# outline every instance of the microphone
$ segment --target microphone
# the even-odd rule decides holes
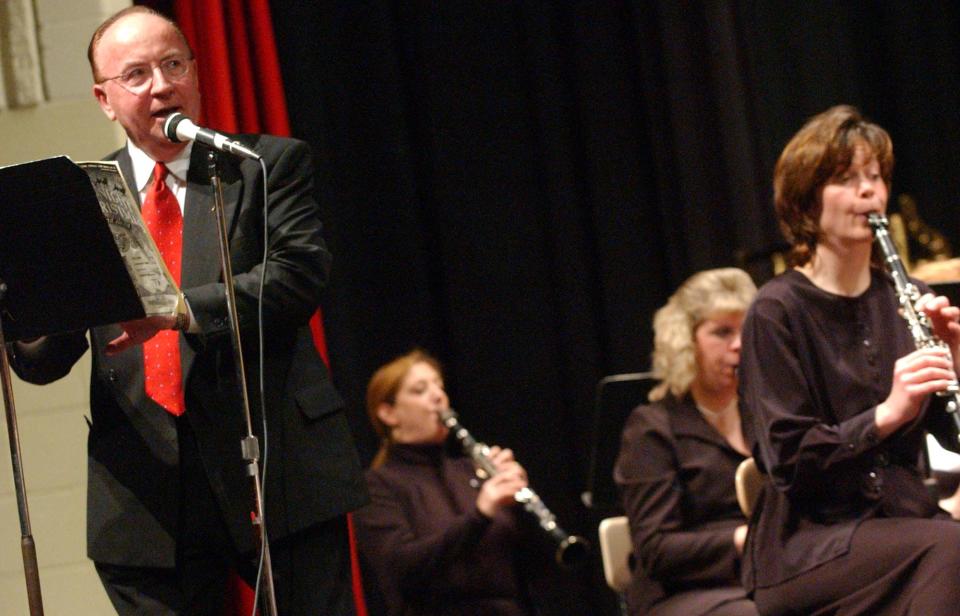
[[[171,141],[177,143],[194,140],[220,151],[235,155],[242,158],[248,158],[254,160],[261,160],[261,156],[256,152],[240,143],[210,129],[199,127],[189,118],[182,113],[176,112],[167,117],[163,126],[163,133]]]

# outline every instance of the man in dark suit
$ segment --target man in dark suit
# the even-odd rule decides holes
[[[182,31],[169,19],[144,7],[131,7],[107,19],[94,34],[89,49],[96,98],[107,117],[124,127],[128,145],[114,154],[132,191],[139,194],[146,222],[184,296],[178,316],[157,316],[89,331],[93,356],[88,486],[88,552],[119,614],[222,614],[226,578],[232,567],[249,582],[256,582],[257,542],[251,519],[253,486],[239,447],[246,430],[220,266],[212,190],[206,175],[207,148],[198,144],[173,143],[162,134],[163,119],[175,111],[196,119],[201,107],[195,60]],[[312,343],[308,322],[327,280],[330,256],[322,239],[309,150],[301,141],[265,136],[237,137],[262,155],[269,170],[267,214],[263,206],[263,179],[257,162],[219,157],[253,423],[263,454],[265,512],[280,614],[352,614],[346,513],[367,501],[360,468],[341,402]],[[64,376],[89,345],[84,331],[15,345],[13,365],[23,379],[41,384]],[[263,434],[258,375],[263,370],[268,442]],[[261,275],[264,342],[259,350],[257,327]],[[175,235],[155,230],[175,219]]]

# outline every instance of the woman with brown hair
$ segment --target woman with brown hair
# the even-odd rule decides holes
[[[524,555],[519,548],[522,537],[528,532],[519,516],[514,495],[527,484],[526,474],[508,449],[491,448],[491,456],[498,473],[481,483],[477,478],[473,464],[456,444],[447,443],[448,430],[439,420],[439,412],[450,407],[438,361],[422,351],[413,351],[381,367],[371,378],[367,392],[367,410],[374,426],[384,443],[366,477],[372,503],[356,513],[358,543],[383,592],[390,615],[457,615],[526,616],[533,613],[524,578]]]
[[[836,106],[814,117],[788,142],[774,170],[775,205],[782,229],[793,248],[791,269],[763,286],[745,319],[740,377],[740,397],[756,436],[758,461],[770,477],[751,518],[744,562],[744,580],[762,614],[877,614],[955,615],[960,605],[960,526],[944,513],[924,487],[920,464],[925,429],[936,435],[943,445],[957,449],[956,431],[935,394],[955,380],[960,349],[960,312],[944,298],[925,293],[915,304],[947,347],[918,349],[900,314],[897,293],[873,252],[874,239],[867,215],[886,211],[894,160],[890,135],[850,106]]]
[[[740,334],[743,317],[757,289],[747,274],[733,267],[698,272],[683,283],[654,317],[654,372],[661,382],[649,394],[650,404],[635,408],[626,424],[614,473],[629,521],[637,567],[626,597],[630,614],[656,616],[755,616],[757,612],[739,581],[739,564],[747,528],[734,491],[735,469],[750,453],[742,432],[738,403],[736,371],[740,360]]]

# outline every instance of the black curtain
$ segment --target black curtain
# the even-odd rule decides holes
[[[465,426],[484,441],[510,446],[528,470],[532,484],[568,529],[586,534],[593,522],[578,500],[586,482],[595,386],[602,375],[648,368],[652,313],[688,275],[705,268],[741,264],[761,283],[771,275],[768,254],[783,247],[772,212],[770,180],[773,164],[786,141],[808,117],[836,103],[852,103],[892,132],[898,157],[894,189],[917,197],[923,217],[957,243],[954,201],[960,191],[958,10],[951,3],[857,2],[736,2],[483,0],[274,2],[272,7],[294,134],[314,145],[329,241],[335,257],[332,283],[324,308],[335,379],[347,399],[362,456],[369,461],[377,446],[363,411],[364,384],[377,366],[417,345],[435,353],[445,365],[448,389]],[[550,613],[599,613],[610,608],[592,580],[575,587],[580,598]]]

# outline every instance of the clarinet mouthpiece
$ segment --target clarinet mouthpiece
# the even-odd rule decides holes
[[[457,422],[458,415],[454,410],[449,408],[439,410],[439,418],[442,423],[449,428],[452,428]]]
[[[889,223],[887,218],[881,214],[877,212],[872,212],[867,215],[868,222],[875,230],[880,228],[885,229],[887,228]]]

